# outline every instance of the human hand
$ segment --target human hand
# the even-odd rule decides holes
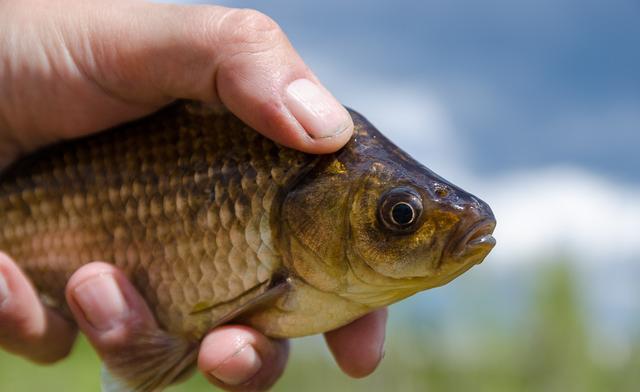
[[[337,150],[350,138],[353,128],[350,117],[305,65],[275,22],[258,12],[209,6],[182,6],[135,1],[27,0],[19,2],[0,0],[0,167],[43,145],[88,134],[150,113],[178,98],[194,99],[224,105],[252,127],[281,144],[312,153],[325,153]],[[67,295],[78,324],[102,357],[107,357],[126,345],[127,328],[137,322],[155,327],[151,313],[140,296],[122,274],[109,264],[91,263],[78,270],[67,284]],[[75,337],[76,327],[40,303],[35,291],[25,276],[8,256],[0,254],[0,346],[38,362],[51,362],[67,356]],[[289,349],[285,341],[272,340],[244,326],[224,326],[213,331],[203,341],[198,362],[199,368],[211,382],[230,390],[267,389],[282,374]],[[381,358],[386,312],[378,311],[326,335],[326,340],[338,363],[347,374],[360,378],[373,371]],[[95,329],[89,321],[118,326],[118,333]],[[91,292],[84,292],[78,288],[89,279],[97,279]]]

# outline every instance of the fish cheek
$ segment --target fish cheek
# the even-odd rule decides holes
[[[333,176],[329,175],[316,178],[303,183],[289,193],[284,202],[282,210],[282,228],[283,248],[287,250],[286,264],[291,268],[307,282],[322,290],[335,291],[341,284],[347,269],[344,253],[344,245],[348,230],[347,225],[346,212],[348,197],[348,187],[340,181],[340,176]]]
[[[391,278],[402,278],[427,276],[433,273],[437,267],[440,252],[437,237],[437,224],[431,217],[426,217],[421,225],[415,232],[402,234],[394,233],[387,229],[378,220],[378,199],[381,192],[377,190],[363,190],[356,198],[350,215],[352,248],[361,260],[378,273]]]

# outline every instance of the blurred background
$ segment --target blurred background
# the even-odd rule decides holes
[[[391,139],[437,173],[488,201],[498,219],[497,246],[484,263],[445,287],[423,292],[391,308],[385,359],[376,374],[364,380],[350,380],[338,370],[319,336],[294,341],[290,365],[275,391],[592,391],[637,391],[640,387],[640,132],[640,4],[637,0],[421,1],[337,1],[308,2],[276,1],[227,1],[224,5],[257,8],[277,20],[315,73],[342,102],[362,113]],[[99,362],[83,340],[68,361],[44,369],[0,352],[0,391],[50,390],[81,391],[98,390]],[[199,375],[173,391],[211,390]]]

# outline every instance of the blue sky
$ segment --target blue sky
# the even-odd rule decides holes
[[[439,1],[330,1],[317,2],[281,1],[226,1],[228,5],[256,8],[268,14],[280,23],[304,58],[343,102],[369,114],[353,102],[351,90],[368,89],[372,82],[388,86],[409,86],[436,96],[453,120],[458,136],[471,146],[465,154],[475,175],[494,175],[517,169],[563,164],[577,165],[618,180],[640,183],[640,77],[640,2],[633,0],[602,1],[554,0],[522,1],[492,0],[481,2],[459,0]],[[393,137],[394,129],[382,129]]]

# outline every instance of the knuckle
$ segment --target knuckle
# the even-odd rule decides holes
[[[250,9],[241,9],[235,11],[228,20],[236,29],[240,36],[249,39],[253,38],[257,41],[259,41],[266,37],[283,33],[280,27],[275,21],[265,14],[256,10]]]
[[[250,9],[237,9],[231,11],[221,19],[219,30],[219,36],[229,44],[243,46],[242,50],[248,52],[265,50],[265,47],[270,47],[278,45],[286,39],[282,30],[278,24],[268,16],[258,11]]]
[[[41,340],[43,334],[41,330],[34,327],[33,320],[29,317],[13,311],[11,314],[1,314],[0,321],[2,325],[0,329],[0,346],[10,351],[19,353],[36,359],[39,355],[34,355],[37,347],[37,343]]]
[[[27,344],[31,344],[40,341],[44,335],[44,331],[41,323],[38,322],[32,314],[17,314],[12,315],[12,319],[7,324],[11,326],[10,330],[13,332],[14,338],[19,340]]]

